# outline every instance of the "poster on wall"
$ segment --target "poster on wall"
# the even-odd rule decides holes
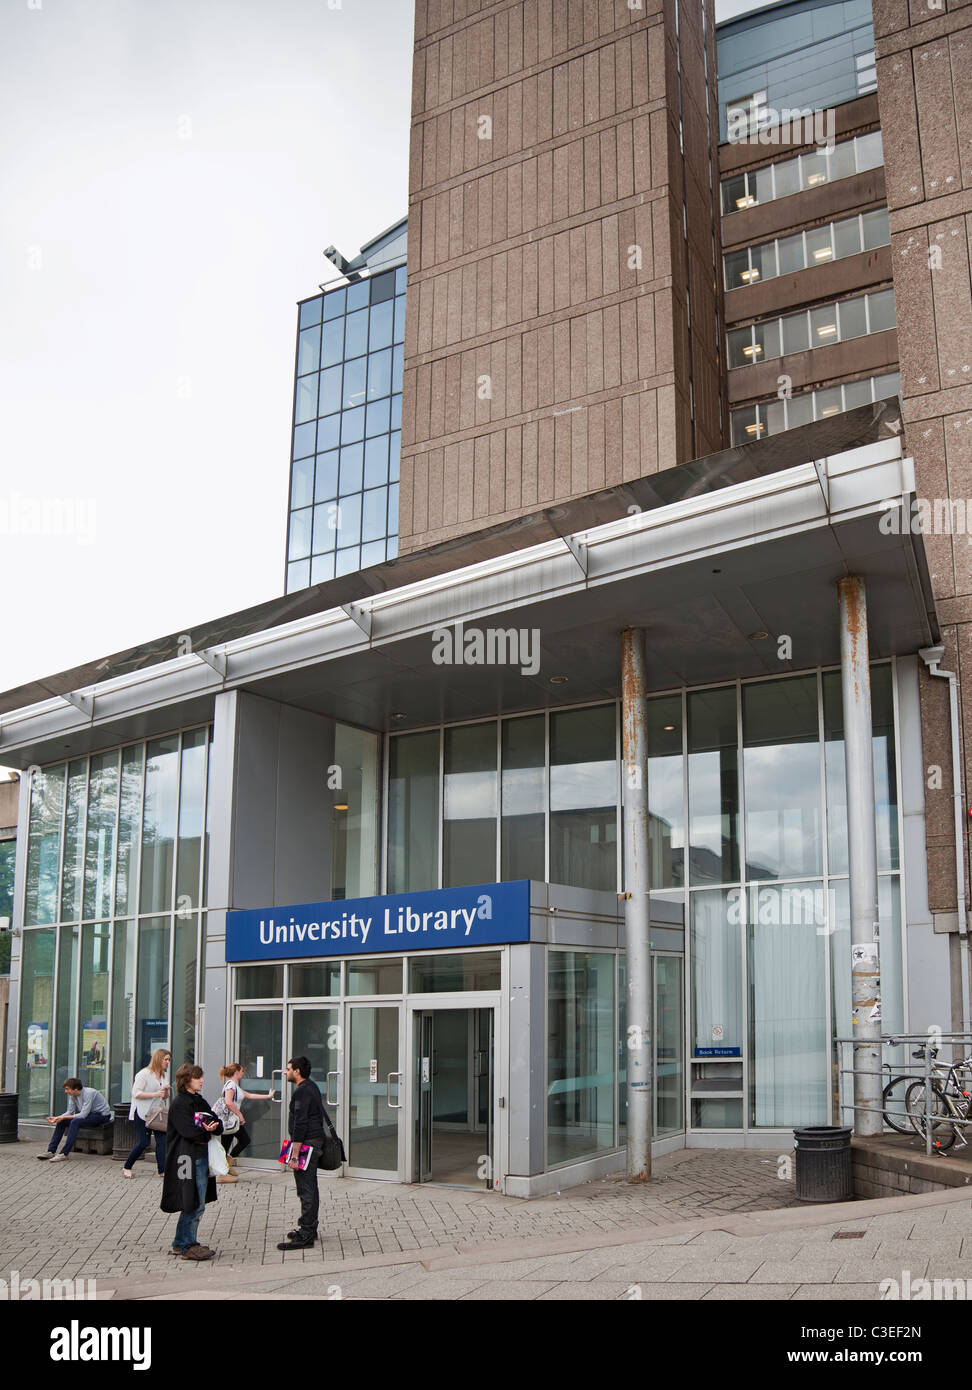
[[[49,1022],[29,1022],[27,1026],[27,1068],[47,1067],[49,1063]]]
[[[139,1068],[147,1066],[153,1053],[158,1049],[168,1048],[168,1020],[164,1018],[149,1018],[140,1020],[140,1053],[138,1061]]]
[[[107,1020],[102,1018],[85,1021],[82,1028],[82,1039],[81,1044],[83,1066],[89,1074],[96,1074],[100,1079],[103,1075],[106,1057],[107,1029]]]

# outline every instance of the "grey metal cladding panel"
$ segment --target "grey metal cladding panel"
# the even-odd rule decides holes
[[[235,795],[232,880],[229,907],[244,908],[270,903],[273,891],[274,859],[274,830],[276,815],[279,705],[241,692],[236,743],[237,771],[234,790]]]
[[[230,691],[218,695],[215,702],[212,759],[207,788],[207,812],[210,829],[210,842],[207,863],[206,905],[211,909],[224,909],[229,901],[231,876],[234,799],[233,789],[236,775],[236,727],[238,692]]]
[[[329,901],[331,884],[330,847],[331,812],[327,788],[328,770],[334,759],[334,725],[332,720],[285,706],[281,708],[279,724],[273,898],[264,905],[275,906],[296,902]]]

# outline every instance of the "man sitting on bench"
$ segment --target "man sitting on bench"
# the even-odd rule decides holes
[[[84,1086],[79,1078],[68,1078],[62,1086],[68,1097],[68,1110],[63,1116],[47,1116],[47,1123],[56,1126],[48,1151],[36,1156],[40,1160],[62,1161],[68,1158],[81,1128],[106,1125],[113,1122],[113,1114],[103,1094],[93,1088]],[[67,1137],[63,1150],[59,1155],[57,1149],[66,1128]]]

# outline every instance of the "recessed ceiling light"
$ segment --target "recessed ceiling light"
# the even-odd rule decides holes
[[[831,247],[823,247],[814,251],[814,259],[819,260],[830,258],[833,254],[833,251]]]
[[[769,633],[764,630],[761,630],[750,633],[746,640],[753,641],[764,640],[769,637]]]
[[[737,209],[742,209],[754,205],[756,201],[755,197],[752,195],[747,195],[735,200]]]
[[[340,803],[334,805],[332,809],[336,811],[341,811],[343,812],[348,810],[348,803]]]
[[[750,282],[759,278],[760,272],[759,270],[755,268],[741,272],[740,278],[746,282]]]
[[[675,730],[675,726],[670,724],[663,727],[663,731],[669,732]]]
[[[563,684],[568,683],[569,677],[560,673],[559,675],[554,675],[549,678],[551,684]]]
[[[390,717],[393,720],[402,720],[407,717],[406,713],[402,712],[393,712]]]

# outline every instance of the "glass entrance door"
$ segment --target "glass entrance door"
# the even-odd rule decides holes
[[[346,1091],[344,1140],[348,1156],[347,1175],[396,1179],[400,1174],[401,1118],[403,1090],[400,1063],[400,1026],[401,1006],[397,1004],[380,1005],[348,1004],[347,1009]]]
[[[493,1007],[438,1008],[413,1012],[414,1180],[468,1187],[492,1187],[494,1159],[494,1011]]]
[[[341,1043],[340,1006],[291,1005],[290,1012],[289,1041],[285,1060],[299,1056],[306,1056],[311,1064],[311,1077],[320,1089],[329,1117],[339,1133],[343,1133],[340,1112],[342,1089],[340,1082],[343,1060]],[[283,1089],[284,1108],[282,1141],[286,1138],[290,1099],[293,1093],[293,1086],[286,1082]]]
[[[683,1021],[683,995],[682,991],[683,957],[675,954],[652,953],[655,1032],[655,1102],[654,1133],[658,1138],[684,1130]]]
[[[243,1101],[243,1108],[246,1128],[252,1142],[245,1155],[247,1159],[278,1159],[282,1140],[281,1109],[283,1082],[283,1010],[280,1006],[259,1008],[244,1008],[239,1011],[237,1058],[244,1070],[242,1085],[245,1090],[255,1092],[275,1091],[277,1102]],[[204,1093],[211,1104],[217,1098],[220,1088],[219,1078],[206,1076]]]

